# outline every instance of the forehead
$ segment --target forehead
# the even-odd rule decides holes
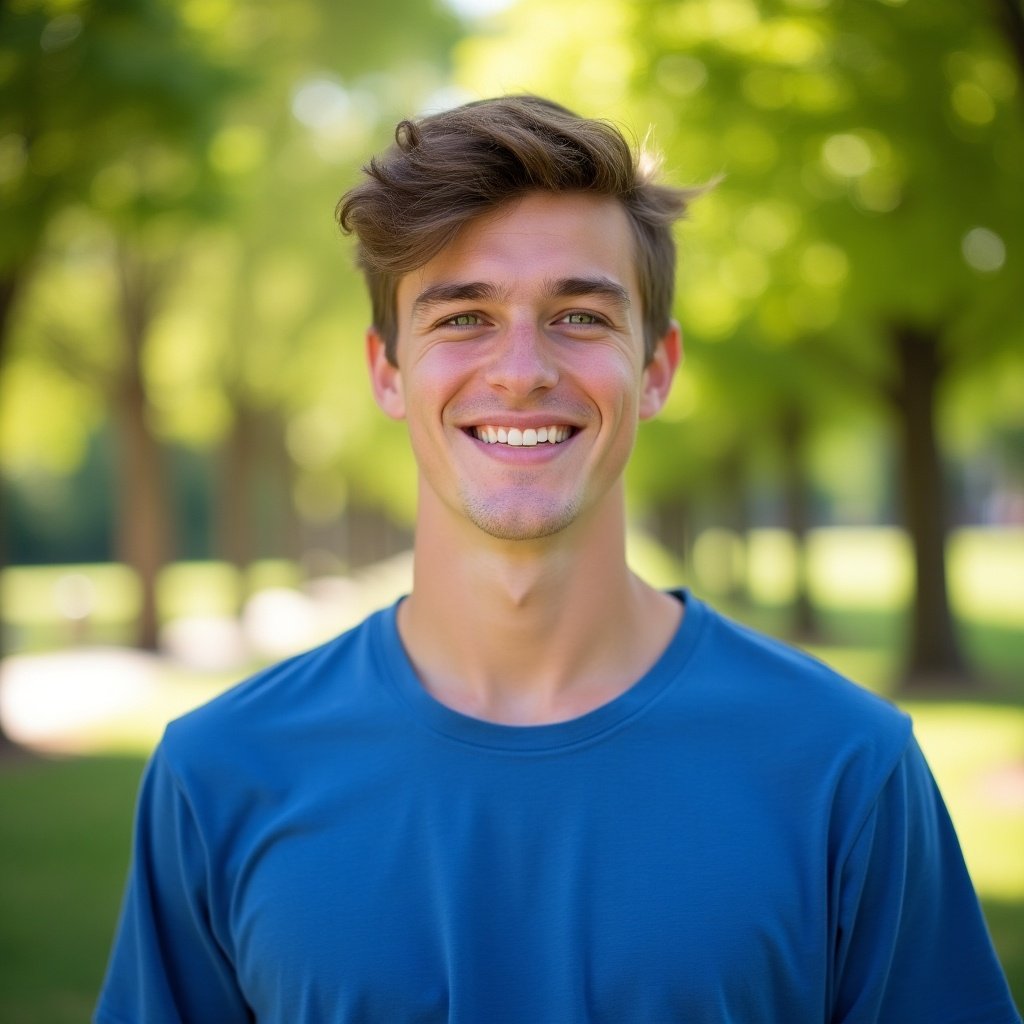
[[[635,262],[635,244],[628,216],[615,198],[579,193],[560,194],[532,193],[465,224],[453,241],[422,267],[403,276],[398,283],[397,302],[400,322],[407,319],[413,303],[422,290],[444,284],[487,283],[511,297],[523,297],[553,281],[575,278],[604,277],[624,287],[639,308]]]

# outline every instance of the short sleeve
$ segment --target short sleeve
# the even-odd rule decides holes
[[[998,962],[947,811],[921,751],[913,737],[840,866],[831,1022],[837,1024],[902,1024],[916,1020],[933,1024],[1015,1024],[1020,1021]]]
[[[112,953],[94,1019],[97,1024],[238,1024],[254,1020],[238,988],[230,959],[213,932],[209,910],[209,867],[200,834],[187,802],[158,748],[143,777],[136,815],[133,858]]]

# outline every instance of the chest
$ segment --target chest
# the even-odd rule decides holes
[[[796,1009],[823,1005],[826,873],[810,806],[783,815],[749,775],[715,779],[641,760],[630,765],[577,761],[571,771],[555,760],[499,760],[473,772],[467,759],[418,764],[413,756],[356,779],[346,777],[311,791],[286,793],[270,815],[264,807],[226,853],[219,900],[244,990],[268,1020],[511,1021],[718,1020],[800,1019]]]

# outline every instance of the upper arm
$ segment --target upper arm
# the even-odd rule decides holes
[[[136,814],[133,855],[118,928],[96,1014],[96,1021],[185,1022],[189,1024],[230,1024],[254,1019],[239,989],[231,959],[211,927],[210,868],[201,833],[187,801],[158,749],[144,774]]]
[[[832,1019],[833,1023],[926,1021],[936,1024],[1000,1024],[1019,1020],[997,960],[948,813],[921,752],[912,738],[840,867],[838,920],[835,938]]]

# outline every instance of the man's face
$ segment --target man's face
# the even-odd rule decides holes
[[[633,445],[638,420],[653,415],[664,401],[679,354],[677,327],[662,339],[652,363],[644,367],[641,304],[635,275],[634,240],[626,214],[616,200],[582,194],[535,193],[468,224],[451,243],[426,265],[400,279],[397,292],[397,369],[385,360],[382,341],[371,331],[369,353],[377,401],[390,416],[406,419],[420,475],[420,518],[435,512],[473,525],[497,539],[528,540],[555,534],[619,497],[622,472]]]

